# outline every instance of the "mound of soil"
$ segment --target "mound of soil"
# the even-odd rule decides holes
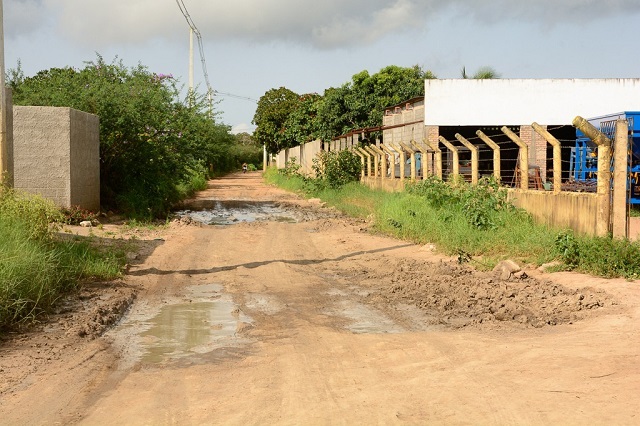
[[[415,305],[436,323],[456,328],[489,323],[505,323],[520,324],[536,328],[548,325],[566,324],[593,315],[593,311],[616,303],[606,292],[590,288],[572,289],[554,283],[543,281],[523,275],[522,278],[501,279],[499,273],[486,273],[452,262],[445,262],[426,264],[410,259],[402,259],[394,265],[389,265],[388,272],[365,272],[367,284],[378,287],[378,295],[386,302]]]

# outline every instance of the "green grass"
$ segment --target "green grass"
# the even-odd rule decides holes
[[[564,261],[564,268],[606,277],[640,278],[640,244],[626,240],[615,240],[605,237],[598,238],[575,235],[569,231],[551,228],[534,222],[530,215],[506,202],[506,193],[494,184],[487,182],[476,189],[465,183],[446,184],[442,182],[426,181],[405,192],[391,193],[373,190],[358,183],[350,183],[336,189],[320,189],[298,176],[286,176],[270,170],[266,175],[266,180],[286,189],[302,193],[309,197],[317,197],[349,215],[362,218],[374,217],[374,230],[419,244],[434,243],[442,253],[453,255],[467,254],[480,261],[484,267],[491,267],[501,260],[508,258],[527,264],[538,265],[555,260]]]
[[[40,314],[48,312],[61,296],[78,288],[84,280],[94,279],[109,280],[119,276],[125,261],[125,254],[123,250],[107,247],[97,247],[87,241],[67,240],[57,240],[51,230],[50,218],[58,216],[58,210],[50,203],[38,197],[26,196],[4,188],[0,188],[0,266],[0,331],[36,319]]]

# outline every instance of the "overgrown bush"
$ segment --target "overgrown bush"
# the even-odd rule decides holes
[[[70,225],[78,225],[84,221],[90,221],[92,222],[98,219],[98,215],[94,212],[84,209],[79,206],[74,206],[67,208],[61,208],[60,211],[62,215],[62,223]]]
[[[292,157],[285,163],[285,167],[277,171],[283,176],[294,177],[292,176],[303,177],[301,172],[302,168],[298,162],[296,157]]]
[[[74,241],[57,241],[52,237],[51,220],[62,221],[64,217],[51,202],[36,196],[20,193],[0,186],[0,330],[34,318],[39,314],[48,310],[62,294],[76,288],[81,279],[91,277],[110,279],[118,275],[124,262],[124,253],[117,251],[109,250],[101,252],[93,248],[88,244]]]
[[[9,85],[13,90],[13,100],[16,105],[50,106],[69,107],[97,115],[100,119],[100,177],[102,206],[123,211],[134,217],[145,218],[164,215],[186,192],[183,187],[193,180],[193,172],[198,171],[203,179],[209,174],[233,170],[239,166],[233,152],[235,140],[229,133],[229,127],[215,122],[204,99],[193,95],[181,101],[177,81],[170,75],[152,73],[143,66],[127,68],[120,62],[107,63],[98,55],[96,62],[88,62],[83,69],[65,68],[53,68],[25,78],[20,69],[9,71]]]
[[[352,152],[347,150],[339,151],[321,151],[313,161],[312,167],[316,177],[317,184],[331,188],[338,188],[350,182],[358,181],[360,178],[362,167],[360,158]]]
[[[407,187],[407,193],[423,196],[432,207],[440,211],[445,210],[444,214],[456,210],[463,214],[469,224],[481,230],[488,230],[495,229],[504,223],[504,218],[500,216],[501,211],[507,210],[515,212],[515,208],[507,199],[507,190],[500,187],[493,177],[489,178],[482,178],[477,185],[472,185],[461,180],[447,183],[436,177],[432,176],[424,180]]]
[[[640,279],[640,243],[608,237],[596,237],[576,236],[570,231],[563,231],[558,234],[555,243],[555,249],[562,260],[570,269],[575,269],[601,276],[610,277],[616,277],[620,276],[630,279]]]

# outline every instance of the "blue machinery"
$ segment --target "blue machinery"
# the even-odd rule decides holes
[[[630,155],[628,187],[629,191],[629,204],[640,204],[640,111],[618,113],[594,118],[587,120],[613,141],[615,134],[615,121],[619,119],[625,119],[629,121],[630,141]],[[576,130],[576,145],[571,149],[570,166],[570,176],[574,181],[586,183],[595,182],[597,178],[597,146],[579,130]]]

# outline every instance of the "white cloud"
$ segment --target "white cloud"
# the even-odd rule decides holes
[[[231,134],[235,134],[246,133],[253,134],[254,130],[255,130],[256,126],[245,123],[241,123],[233,126],[230,132]]]
[[[43,5],[41,0],[13,0],[4,3],[4,8],[3,12],[5,37],[9,38],[13,38],[18,36],[31,34],[45,25],[48,15],[47,10]]]
[[[471,17],[488,24],[505,19],[539,23],[543,26],[553,25],[558,22],[592,20],[612,15],[640,13],[640,2],[635,0],[450,0],[446,2],[441,0],[238,0],[227,2],[208,0],[183,0],[191,15],[207,42],[239,39],[262,43],[285,41],[326,49],[371,43],[390,34],[429,27],[429,21],[437,18],[445,9],[452,8],[458,16]],[[175,39],[187,33],[187,25],[174,1],[143,0],[14,0],[8,10],[16,25],[11,24],[12,32],[29,31],[41,23],[47,14],[57,16],[57,30],[76,43],[98,49],[113,44],[140,44],[155,39]]]

